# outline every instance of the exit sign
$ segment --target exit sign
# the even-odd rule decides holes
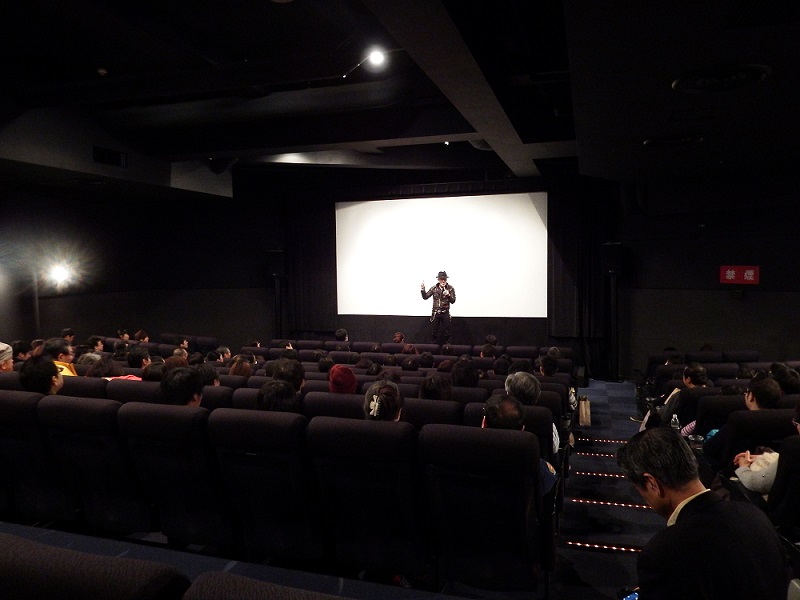
[[[759,284],[759,266],[738,266],[724,265],[720,267],[720,283],[725,284],[748,285],[755,285]]]

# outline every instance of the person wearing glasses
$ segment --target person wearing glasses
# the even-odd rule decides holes
[[[46,340],[42,346],[41,355],[51,358],[54,362],[62,376],[78,376],[73,363],[75,353],[72,347],[66,339],[62,337],[54,337]]]
[[[774,482],[778,464],[779,453],[765,447],[763,454],[752,454],[748,451],[737,454],[732,461],[737,467],[735,471],[736,476],[744,487],[759,494],[766,500]],[[794,415],[791,422],[800,434],[800,401],[794,406]]]
[[[776,380],[767,373],[759,373],[751,381],[744,395],[745,405],[748,410],[762,410],[778,408],[779,401],[782,394],[780,386]],[[727,438],[730,434],[727,423],[716,431],[712,430],[706,436],[703,446],[703,454],[712,469],[718,471],[727,466],[722,464],[722,454],[726,445]]]

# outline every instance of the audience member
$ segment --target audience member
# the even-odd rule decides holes
[[[419,365],[417,358],[413,356],[408,356],[402,360],[401,365],[401,369],[404,371],[418,371]]]
[[[184,348],[179,346],[174,349],[172,354],[175,356],[180,357],[186,360],[188,365],[188,358],[189,354],[187,350]]]
[[[403,394],[397,385],[393,382],[386,379],[381,379],[375,381],[367,390],[363,407],[365,419],[376,421],[399,421],[401,417],[404,400]]]
[[[258,393],[257,398],[257,406],[261,410],[284,412],[302,413],[302,407],[301,396],[294,389],[291,383],[281,380],[272,380],[263,384]]]
[[[400,344],[404,343],[405,339],[405,335],[402,332],[398,331],[396,332],[395,332],[392,338],[392,342]]]
[[[359,358],[359,360],[354,364],[353,369],[361,369],[366,370],[370,368],[375,362],[368,358]]]
[[[419,388],[419,398],[435,400],[452,400],[452,385],[449,378],[438,374],[429,374],[422,381]]]
[[[486,343],[482,346],[480,352],[480,357],[494,358],[496,353],[496,349],[495,345]]]
[[[454,365],[454,361],[450,359],[444,359],[438,364],[436,368],[437,372],[444,372],[451,373]]]
[[[303,366],[299,361],[285,358],[281,358],[276,361],[273,373],[273,379],[286,381],[290,383],[298,394],[300,393],[305,380],[305,370]]]
[[[420,368],[430,368],[434,367],[435,359],[433,353],[429,351],[425,351],[420,354],[418,362]]]
[[[549,355],[545,355],[539,358],[539,373],[544,376],[550,377],[554,375],[558,372],[558,360],[556,357]]]
[[[14,363],[23,362],[30,358],[33,349],[31,343],[26,340],[15,340],[11,342],[13,354],[13,359]]]
[[[328,373],[335,363],[331,357],[327,356],[324,356],[319,359],[317,363],[319,372],[324,373]]]
[[[74,346],[75,334],[74,329],[70,328],[64,328],[61,332],[60,336],[65,339],[70,346]]]
[[[498,341],[496,335],[492,334],[487,334],[484,339],[485,344],[489,344],[493,346],[496,346]]]
[[[404,345],[401,350],[401,354],[419,354],[418,350],[414,344],[406,343]]]
[[[219,374],[212,364],[205,362],[198,364],[192,366],[201,374],[204,386],[219,386],[220,384]],[[144,379],[144,372],[143,377]]]
[[[188,367],[188,361],[185,357],[173,355],[164,360],[164,373],[172,369],[179,367]]]
[[[498,394],[491,397],[486,403],[484,416],[482,422],[482,428],[518,430],[524,430],[524,409],[522,403],[512,396],[507,394]],[[547,460],[540,458],[540,494],[544,495],[551,491],[558,480],[558,476],[554,467]]]
[[[246,342],[246,347],[254,347],[258,348],[261,347],[261,342],[257,339],[251,339]]]
[[[470,359],[458,359],[452,367],[451,382],[453,386],[464,387],[477,387],[480,379],[480,374],[476,364]]]
[[[176,405],[199,406],[202,398],[204,384],[202,376],[199,371],[195,368],[187,366],[180,366],[168,370],[164,373],[161,382],[161,390],[164,401],[168,404]]]
[[[800,373],[796,370],[781,362],[775,362],[770,367],[770,373],[777,382],[784,394],[795,394],[800,393]]]
[[[127,357],[128,366],[132,368],[140,368],[142,369],[151,363],[150,352],[145,348],[137,345],[130,350]]]
[[[299,361],[299,354],[297,350],[293,348],[286,348],[281,351],[280,358],[285,359]]]
[[[188,357],[188,353],[190,345],[188,338],[184,337],[180,337],[179,340],[178,347],[186,351]]]
[[[616,451],[616,459],[625,476],[650,506],[667,521],[667,527],[651,538],[637,557],[638,589],[642,599],[671,600],[683,598],[785,600],[789,581],[783,549],[773,526],[764,512],[747,502],[727,501],[703,486],[698,474],[698,465],[694,454],[679,433],[667,427],[655,427],[639,432]]]
[[[366,375],[376,376],[382,371],[383,367],[379,362],[373,362],[366,370]]]
[[[508,375],[518,372],[527,372],[532,374],[536,373],[533,364],[533,363],[530,359],[524,358],[518,358],[513,360],[509,366]]]
[[[150,339],[149,334],[144,330],[138,330],[134,335],[134,339],[142,343],[149,343]]]
[[[356,393],[358,382],[353,370],[346,366],[339,364],[335,364],[330,370],[328,374],[329,392],[352,394]]]
[[[11,345],[1,342],[0,343],[0,372],[5,371],[14,371],[13,349]]]
[[[384,368],[376,375],[376,380],[388,380],[393,382],[397,384],[401,383],[401,375],[397,370]]]
[[[206,357],[202,352],[196,351],[188,354],[187,361],[190,366],[195,365],[201,364],[206,362]]]
[[[650,427],[662,425],[670,425],[673,415],[678,414],[680,406],[680,397],[681,387],[675,387],[666,397],[663,401],[659,401],[654,408],[648,411],[642,421],[640,430]],[[708,383],[707,371],[705,367],[696,362],[691,362],[684,367],[682,374],[682,382],[684,387],[688,389],[696,387],[706,387]]]
[[[777,381],[766,373],[759,373],[752,379],[744,397],[745,405],[748,410],[761,410],[777,408],[782,392]],[[723,463],[724,458],[722,454],[730,434],[729,426],[725,424],[718,429],[711,430],[706,434],[703,446],[703,456],[712,470],[718,471],[729,466]]]
[[[90,352],[96,353],[100,353],[104,352],[104,338],[100,336],[96,335],[91,335],[87,340],[86,344]]]
[[[232,362],[229,370],[229,374],[247,377],[250,377],[252,373],[252,368],[251,363],[245,356],[237,356],[237,358]]]
[[[489,377],[504,378],[509,374],[509,369],[511,363],[507,355],[503,354],[495,359],[492,364],[492,368],[489,373]]]
[[[112,356],[113,360],[116,360],[122,362],[127,362],[127,356],[129,348],[129,341],[120,339],[114,342]]]
[[[54,362],[63,376],[77,376],[77,373],[72,362],[74,358],[74,353],[72,348],[64,338],[60,337],[54,337],[46,340],[42,346],[41,355],[51,358]]]
[[[163,359],[160,361],[154,361],[142,369],[142,381],[161,381],[163,377],[163,374],[166,369],[165,361]]]
[[[91,365],[97,362],[104,355],[99,353],[91,352],[87,352],[82,354],[75,360],[75,364],[87,365]]]
[[[221,363],[225,363],[231,359],[232,354],[230,348],[226,346],[218,346],[215,351],[218,356],[217,360]]]
[[[349,336],[347,330],[343,328],[338,328],[335,332],[334,336],[336,341],[345,342],[349,341]]]
[[[124,370],[120,363],[107,356],[102,356],[87,369],[86,376],[93,377],[104,378],[108,380],[120,378],[140,380],[142,378],[131,375],[127,377]]]
[[[26,390],[32,392],[37,392],[46,395],[53,394],[57,394],[62,387],[64,382],[62,370],[58,367],[53,359],[48,356],[42,355],[32,357],[25,361],[20,370],[19,378],[21,386]]]
[[[221,365],[224,363],[220,358],[221,358],[218,352],[213,350],[207,352],[205,356],[206,362],[217,363]]]
[[[524,371],[518,371],[507,376],[504,386],[505,392],[512,396],[524,405],[532,406],[537,405],[541,391],[541,384],[534,374]],[[552,448],[553,454],[557,454],[560,447],[560,438],[557,426],[553,422],[552,431]]]
[[[129,341],[130,337],[130,336],[127,330],[123,328],[117,330],[117,337],[121,340],[127,342]]]

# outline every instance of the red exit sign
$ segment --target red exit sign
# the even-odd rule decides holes
[[[759,284],[759,266],[736,266],[724,265],[720,267],[720,283],[725,284],[750,285],[755,285]]]

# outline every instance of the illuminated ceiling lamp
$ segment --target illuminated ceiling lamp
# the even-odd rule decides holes
[[[362,66],[367,70],[371,72],[379,72],[384,70],[388,64],[388,55],[390,51],[386,51],[378,47],[371,48],[362,60],[342,75],[342,78],[346,78],[357,69]]]

